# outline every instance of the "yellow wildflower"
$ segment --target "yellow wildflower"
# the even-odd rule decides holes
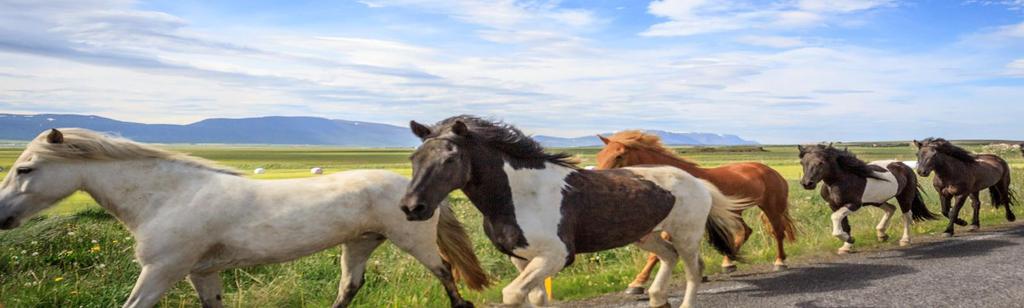
[[[62,277],[56,277],[54,280],[54,282],[59,282],[64,280],[64,278]]]

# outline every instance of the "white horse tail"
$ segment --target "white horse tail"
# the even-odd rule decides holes
[[[739,260],[739,253],[732,240],[745,232],[740,214],[741,211],[754,205],[752,200],[730,198],[726,196],[713,184],[705,180],[701,180],[711,196],[712,202],[706,226],[706,230],[709,242],[717,251],[730,258],[735,260]]]
[[[452,266],[452,273],[455,278],[463,281],[471,290],[482,290],[490,285],[491,280],[482,267],[474,251],[472,243],[462,224],[455,215],[449,204],[445,202],[441,207],[439,216],[437,241],[442,258]]]

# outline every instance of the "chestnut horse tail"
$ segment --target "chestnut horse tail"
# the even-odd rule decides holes
[[[701,180],[709,192],[712,199],[712,204],[706,225],[706,232],[708,236],[709,243],[718,251],[722,254],[734,260],[740,260],[738,250],[732,242],[732,239],[745,232],[741,216],[737,213],[752,206],[753,202],[749,200],[731,198],[726,196],[713,184],[705,180]]]
[[[491,282],[489,277],[482,267],[474,251],[472,243],[462,224],[457,218],[449,204],[443,204],[440,211],[437,234],[437,242],[442,258],[452,266],[452,273],[455,278],[463,281],[472,290],[481,290],[489,286]]]
[[[774,237],[777,236],[777,232],[776,228],[781,228],[785,239],[790,242],[794,242],[796,239],[796,228],[793,219],[790,215],[787,206],[777,215],[778,225],[772,224],[768,216],[767,216],[763,210],[759,215],[767,231]]]

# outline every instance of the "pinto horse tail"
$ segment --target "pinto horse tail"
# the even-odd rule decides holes
[[[452,273],[455,278],[463,281],[471,290],[482,290],[491,284],[491,280],[481,265],[474,251],[472,243],[462,224],[457,218],[450,205],[446,203],[441,206],[437,235],[437,242],[442,258],[452,266]]]
[[[732,239],[744,233],[745,231],[739,212],[754,205],[752,200],[730,198],[722,193],[714,184],[705,180],[701,180],[709,192],[712,199],[712,204],[706,225],[706,232],[708,236],[709,244],[722,254],[734,260],[741,260],[737,249],[732,242]]]
[[[915,185],[915,194],[914,199],[911,205],[911,212],[913,221],[918,221],[935,220],[939,218],[936,214],[932,213],[928,208],[924,200],[923,193],[923,188],[918,181]],[[916,178],[916,175],[911,175]]]

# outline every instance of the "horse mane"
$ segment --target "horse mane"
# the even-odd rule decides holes
[[[539,160],[570,168],[577,169],[579,161],[571,154],[562,152],[556,153],[547,153],[541,144],[537,142],[514,126],[500,121],[493,121],[470,115],[460,115],[445,119],[435,124],[432,130],[436,132],[440,132],[450,129],[453,124],[459,121],[463,122],[468,128],[471,138],[475,138],[483,144],[496,150],[513,159],[524,160]]]
[[[950,142],[942,138],[933,138],[929,137],[921,141],[922,146],[931,146],[935,148],[937,152],[945,154],[967,164],[972,164],[976,163],[976,155],[960,147],[954,145]]]
[[[812,146],[807,152],[814,152],[818,151],[823,152],[826,157],[833,157],[841,169],[854,174],[860,177],[877,179],[881,180],[885,180],[885,179],[875,174],[875,171],[871,169],[869,164],[857,158],[855,154],[847,150],[841,150],[830,145],[826,146],[821,144]]]
[[[645,150],[661,154],[667,157],[674,159],[680,163],[695,167],[699,167],[698,163],[677,155],[674,151],[665,146],[662,142],[660,136],[639,130],[624,130],[607,137],[610,141],[619,143],[629,148],[640,150]]]
[[[64,128],[58,130],[63,134],[63,141],[59,143],[51,143],[47,141],[48,131],[41,134],[28,144],[26,151],[30,151],[41,158],[60,160],[103,160],[101,161],[144,159],[158,159],[174,161],[190,166],[219,173],[240,176],[240,172],[234,169],[218,165],[214,162],[180,153],[163,150],[155,147],[135,142],[125,138],[117,137],[81,128]]]

